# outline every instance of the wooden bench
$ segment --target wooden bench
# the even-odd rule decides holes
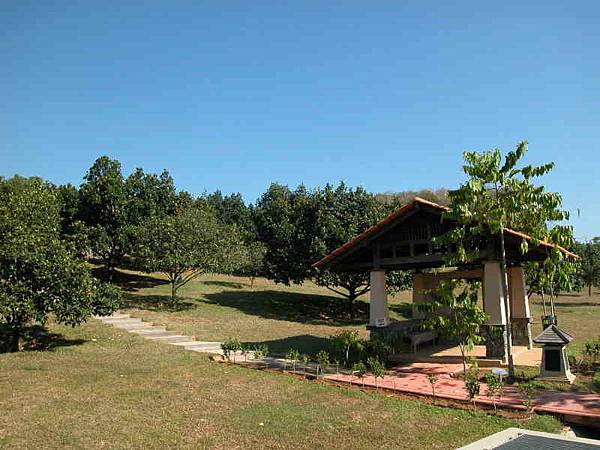
[[[438,337],[438,332],[435,330],[429,330],[427,331],[418,331],[412,333],[408,336],[410,340],[413,353],[416,353],[417,349],[417,346],[424,343],[431,342],[435,343]]]

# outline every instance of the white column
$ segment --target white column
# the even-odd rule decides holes
[[[484,261],[484,275],[483,292],[484,308],[485,312],[488,316],[487,325],[506,325],[507,322],[502,284],[501,266],[499,261]]]
[[[369,325],[377,327],[387,326],[389,323],[389,315],[387,297],[386,281],[385,270],[372,270],[370,273],[370,282],[371,286],[370,293],[370,306]]]

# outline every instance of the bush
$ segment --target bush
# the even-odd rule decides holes
[[[386,362],[391,352],[391,347],[386,343],[376,338],[373,338],[366,342],[366,350],[368,357],[372,357],[376,358],[381,361]]]
[[[592,381],[593,385],[595,388],[600,390],[600,370],[597,370],[594,375]]]
[[[233,359],[235,363],[235,353],[242,349],[242,345],[237,338],[229,337],[221,344],[221,348],[225,357],[231,361],[231,355],[233,355]]]
[[[327,368],[329,364],[329,353],[323,350],[320,350],[315,356],[315,360],[318,364],[317,373],[317,378],[319,373],[319,368],[320,370],[322,375]]]
[[[349,367],[353,363],[360,361],[363,355],[366,344],[365,340],[359,338],[358,331],[341,331],[334,335],[330,336],[331,347],[333,350],[335,359],[341,361],[345,367]]]

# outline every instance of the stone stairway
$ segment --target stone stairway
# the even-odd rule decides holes
[[[173,331],[169,331],[163,326],[158,326],[149,322],[145,322],[141,319],[132,317],[128,314],[123,314],[117,312],[110,316],[96,316],[95,318],[107,324],[131,333],[137,334],[143,338],[176,346],[182,347],[186,350],[203,353],[222,355],[221,342],[208,342],[196,341],[194,337],[183,335]]]

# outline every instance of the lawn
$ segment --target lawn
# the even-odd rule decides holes
[[[211,362],[206,356],[147,340],[93,321],[79,328],[51,326],[51,331],[63,336],[54,350],[0,355],[0,448],[248,448],[453,448],[516,424],[510,421],[478,412],[448,409],[410,400],[399,400],[380,395],[304,381],[280,374],[253,370]],[[535,416],[526,426],[536,429],[557,431],[561,425],[554,418]]]

